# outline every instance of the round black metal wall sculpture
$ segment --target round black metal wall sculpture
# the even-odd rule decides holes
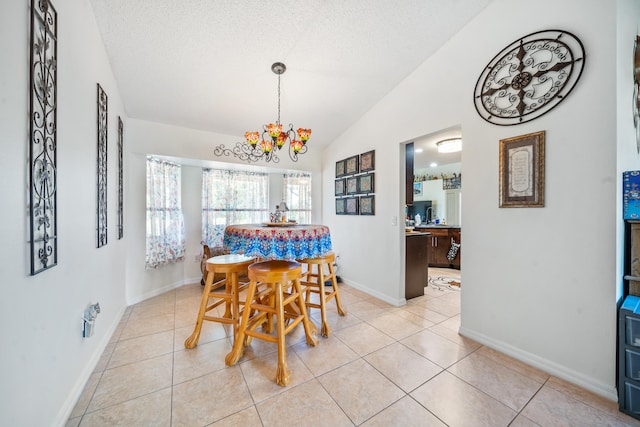
[[[545,30],[527,35],[513,42],[496,55],[484,69],[477,81],[474,94],[475,108],[483,119],[491,123],[504,126],[515,125],[530,121],[548,112],[561,102],[575,86],[583,71],[585,59],[584,47],[579,39],[571,33],[560,30]]]

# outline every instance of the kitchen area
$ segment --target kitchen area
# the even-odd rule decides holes
[[[405,273],[405,298],[410,299],[424,294],[424,288],[430,281],[429,268],[436,268],[439,272],[453,270],[458,276],[461,266],[461,208],[462,202],[461,152],[462,144],[460,128],[453,128],[435,134],[424,136],[406,144],[406,157],[405,238],[406,242]]]

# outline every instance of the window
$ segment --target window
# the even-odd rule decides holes
[[[147,208],[146,231],[146,268],[157,268],[162,265],[184,259],[185,249],[185,240],[184,221],[181,206],[181,166],[172,163],[148,157],[147,162]]]
[[[283,194],[283,199],[286,203],[289,210],[287,217],[288,219],[297,221],[298,223],[309,224],[311,221],[311,210],[312,206],[311,189],[311,175],[308,173],[287,173],[284,175]]]
[[[224,230],[227,225],[243,223],[260,223],[267,220],[269,216],[269,176],[265,173],[211,169],[203,169],[202,200],[202,240],[211,247],[221,247],[223,243]]]

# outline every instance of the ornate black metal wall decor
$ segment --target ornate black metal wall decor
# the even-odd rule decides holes
[[[118,117],[118,239],[123,239],[123,222],[124,224],[123,215],[123,123],[121,117]]]
[[[511,43],[493,58],[485,68],[478,79],[474,94],[475,108],[484,120],[497,125],[514,125],[530,121],[548,112],[561,102],[572,90],[582,74],[585,60],[584,48],[580,40],[571,33],[560,30],[546,30],[527,35]]]
[[[30,183],[30,274],[34,275],[57,265],[57,162],[56,158],[57,148],[57,12],[49,0],[32,0],[31,5],[30,80]]]
[[[99,84],[97,84],[97,247],[99,248],[107,244],[107,114],[108,100],[106,94]]]

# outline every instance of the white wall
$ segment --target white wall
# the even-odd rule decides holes
[[[35,426],[64,425],[74,404],[125,309],[124,274],[125,246],[130,233],[125,224],[125,239],[117,240],[117,117],[122,116],[126,129],[127,123],[118,88],[110,69],[89,3],[85,0],[56,0],[55,5],[58,12],[58,117],[57,140],[58,265],[35,276],[29,276],[28,222],[29,70],[30,1],[4,1],[0,3],[0,49],[3,59],[0,69],[0,195],[3,203],[0,212],[0,228],[3,242],[0,247],[2,294],[0,301],[0,334],[3,340],[3,349],[0,353],[0,425]],[[98,81],[108,94],[108,245],[96,249],[96,193],[97,123],[96,86]],[[81,335],[81,316],[88,304],[100,302],[101,312],[97,317],[94,337],[83,339]],[[125,169],[125,182],[129,179]]]
[[[404,161],[399,144],[459,123],[465,143],[461,167],[464,178],[464,245],[461,331],[466,335],[602,395],[615,399],[616,291],[616,196],[617,192],[616,145],[616,87],[611,65],[616,63],[616,10],[610,3],[597,0],[541,0],[532,8],[530,3],[496,0],[336,141],[324,153],[324,194],[332,194],[334,161],[365,151],[376,149],[376,215],[372,217],[336,216],[326,203],[322,219],[331,227],[335,250],[341,254],[341,277],[348,283],[391,302],[403,303],[403,232],[393,221],[404,211]],[[493,126],[478,116],[472,102],[473,88],[483,67],[506,45],[528,33],[558,27],[576,34],[586,46],[586,71],[570,96],[551,112],[531,122],[516,126]],[[498,209],[498,145],[500,139],[541,130],[546,130],[546,206],[541,209]],[[580,19],[573,18],[579,9]]]

